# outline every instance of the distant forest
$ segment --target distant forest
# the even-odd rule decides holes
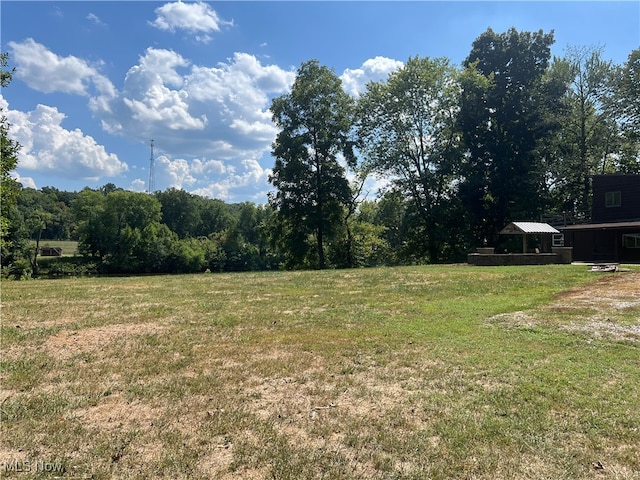
[[[290,92],[272,100],[271,113],[279,132],[272,146],[274,165],[269,181],[275,188],[263,206],[248,202],[231,204],[173,189],[148,194],[126,191],[112,184],[71,193],[52,188],[27,189],[10,179],[21,147],[7,137],[11,127],[2,116],[1,248],[3,276],[24,277],[46,274],[119,273],[172,273],[317,268],[338,268],[465,261],[467,252],[484,245],[512,248],[498,233],[509,221],[569,219],[575,222],[588,222],[591,208],[590,177],[595,174],[640,174],[640,49],[633,50],[622,66],[603,59],[601,48],[569,47],[563,57],[550,57],[553,33],[508,31],[500,34],[489,29],[475,40],[468,57],[459,68],[444,58],[410,58],[384,81],[371,83],[357,99],[346,94],[333,70],[313,60],[301,64]],[[40,267],[37,247],[45,240],[78,240],[79,256],[48,262],[46,272]],[[364,184],[369,178],[385,179],[383,191],[366,194]],[[9,85],[8,56],[2,55],[2,87]]]

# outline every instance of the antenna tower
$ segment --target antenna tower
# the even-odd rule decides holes
[[[154,154],[153,150],[154,146],[154,141],[155,140],[151,139],[150,144],[150,148],[151,152],[150,159],[149,178],[148,187],[148,192],[149,194],[153,193],[155,189],[154,166]]]

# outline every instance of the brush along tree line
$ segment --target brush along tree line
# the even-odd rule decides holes
[[[550,58],[553,33],[508,31],[499,35],[489,29],[474,41],[470,54],[459,68],[445,58],[412,58],[382,82],[371,82],[357,99],[345,93],[334,71],[315,60],[302,63],[290,92],[272,100],[271,115],[279,131],[271,149],[275,162],[269,181],[275,188],[266,205],[228,204],[173,189],[151,195],[124,191],[110,184],[100,189],[69,193],[46,187],[39,191],[23,189],[5,201],[5,191],[12,184],[3,182],[3,265],[15,264],[30,249],[27,238],[74,238],[80,241],[80,252],[106,272],[174,272],[287,268],[318,268],[462,260],[473,246],[498,243],[498,232],[507,222],[555,214],[588,221],[590,209],[589,175],[607,173],[640,173],[640,49],[633,51],[622,66],[603,59],[599,48],[568,48],[564,57]],[[366,178],[384,179],[385,186],[376,200],[362,200]],[[3,153],[9,126],[3,121]],[[16,165],[3,161],[3,173]]]

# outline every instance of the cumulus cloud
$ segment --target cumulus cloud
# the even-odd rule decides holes
[[[32,112],[23,112],[9,109],[6,100],[0,96],[0,107],[11,125],[9,136],[23,146],[18,153],[19,169],[41,172],[49,172],[57,176],[74,179],[81,178],[94,180],[104,177],[113,177],[128,171],[128,165],[118,159],[117,155],[109,153],[90,136],[85,135],[80,129],[68,130],[61,125],[66,116],[54,107],[39,104]]]
[[[10,175],[13,179],[19,183],[25,188],[30,188],[37,189],[37,187],[35,181],[30,177],[25,177],[14,171],[12,171]]]
[[[277,131],[271,120],[269,109],[272,98],[289,90],[295,78],[295,71],[264,63],[248,53],[235,53],[232,57],[213,65],[196,65],[175,51],[149,47],[130,68],[123,80],[121,90],[116,90],[110,80],[99,73],[98,68],[77,57],[62,57],[30,39],[21,43],[12,43],[18,63],[31,87],[46,92],[61,91],[89,96],[88,106],[104,131],[137,142],[155,139],[158,150],[167,157],[157,163],[156,184],[198,190],[210,196],[230,198],[243,188],[263,188],[269,173],[260,164],[266,158]],[[29,113],[13,112],[13,130],[23,145],[21,163],[21,169],[51,170],[75,178],[94,178],[117,175],[127,170],[127,165],[79,130],[68,131],[62,125],[65,115],[53,107],[40,105]],[[34,77],[49,78],[47,85]],[[141,189],[137,181],[131,188]]]
[[[179,188],[179,189],[192,186],[196,183],[196,179],[192,174],[190,165],[188,161],[184,159],[178,159],[172,160],[165,156],[162,156],[157,159],[156,165],[159,167],[164,167],[163,169],[166,175],[168,175],[170,179],[168,187]]]
[[[183,189],[195,194],[211,198],[215,198],[227,201],[238,201],[247,199],[247,195],[253,196],[256,201],[263,201],[266,196],[265,190],[270,170],[262,167],[258,159],[254,158],[246,158],[238,162],[226,162],[219,160],[200,158],[190,160],[182,158],[172,159],[165,155],[156,158],[156,165],[155,177],[169,188]]]
[[[101,117],[103,128],[110,133],[120,133],[129,134],[140,139],[150,138],[155,133],[162,135],[166,130],[179,131],[187,130],[202,131],[207,123],[206,114],[191,116],[188,96],[188,92],[180,88],[184,82],[183,76],[177,69],[189,66],[189,62],[173,51],[161,49],[148,48],[144,55],[140,57],[140,62],[129,70],[125,78],[123,90],[117,95],[99,96],[89,105],[93,112]]]
[[[403,62],[380,56],[365,61],[360,68],[354,69],[346,69],[340,77],[342,81],[344,90],[353,96],[358,96],[366,90],[366,84],[371,81],[382,81],[386,79],[389,74],[404,66]]]
[[[156,9],[155,12],[157,16],[155,20],[149,23],[158,29],[173,32],[177,30],[184,30],[195,35],[196,40],[203,43],[208,43],[212,38],[210,32],[219,32],[224,25],[232,25],[233,22],[222,20],[209,4],[200,1],[193,3],[185,3],[179,1],[166,4]]]
[[[169,50],[149,48],[140,58],[138,64],[131,67],[125,78],[122,91],[115,97],[106,97],[91,103],[94,114],[102,120],[104,129],[111,133],[127,136],[138,141],[146,141],[150,138],[156,139],[159,148],[170,157],[196,158],[203,155],[223,161],[242,158],[258,158],[269,148],[277,133],[268,110],[271,97],[288,91],[296,74],[274,65],[263,65],[254,56],[244,53],[237,53],[231,58],[212,67],[193,65],[177,53]]]
[[[92,84],[100,95],[109,96],[115,95],[115,89],[111,82],[96,69],[85,61],[74,56],[62,57],[52,52],[43,45],[30,38],[20,42],[8,42],[11,50],[11,57],[16,66],[16,77],[25,82],[30,88],[45,93],[59,92],[87,96],[89,95],[89,86]]]
[[[153,83],[157,79],[161,80],[164,84],[175,87],[181,87],[184,82],[183,76],[176,69],[189,66],[190,62],[177,53],[171,50],[148,48],[143,56],[140,57],[140,65],[132,68],[128,73],[127,78],[139,74],[149,83]]]
[[[252,201],[264,201],[268,187],[268,177],[272,170],[262,168],[258,160],[254,159],[246,159],[240,162],[240,168],[235,169],[219,179],[210,179],[204,185],[193,190],[192,193],[210,198],[215,198],[227,201],[237,201],[247,198],[247,193],[251,192]]]
[[[145,192],[147,188],[146,183],[144,180],[136,178],[131,183],[128,189],[128,190],[136,192]]]

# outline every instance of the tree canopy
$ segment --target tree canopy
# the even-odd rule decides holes
[[[431,261],[439,261],[442,250],[442,244],[456,237],[452,233],[457,229],[451,221],[451,213],[457,204],[455,178],[461,153],[461,137],[458,132],[456,123],[460,89],[456,72],[447,59],[434,59],[414,57],[409,59],[404,67],[391,74],[386,81],[368,83],[366,92],[359,100],[359,118],[358,133],[366,163],[371,171],[391,177],[396,188],[411,202],[416,213],[421,220],[419,229]]]
[[[353,99],[343,91],[340,79],[328,68],[313,60],[302,64],[290,92],[273,100],[271,108],[274,123],[280,130],[273,145],[272,155],[276,158],[273,172],[269,180],[277,190],[270,198],[270,204],[278,211],[279,228],[293,264],[302,264],[309,258],[308,241],[309,233],[315,237],[317,268],[325,269],[325,239],[330,239],[335,232],[344,208],[349,202],[351,194],[344,167],[339,162],[339,154],[347,163],[354,163],[353,144],[350,138],[353,122]]]
[[[10,247],[9,235],[10,223],[9,218],[10,210],[15,206],[18,193],[20,186],[11,176],[11,172],[16,168],[18,161],[19,144],[8,136],[10,125],[6,117],[0,107],[0,252],[0,256],[4,257],[7,253],[7,248]],[[7,88],[12,79],[13,69],[8,69],[9,53],[0,53],[0,88]]]
[[[550,60],[550,48],[554,41],[553,33],[535,32],[519,32],[512,28],[504,34],[498,34],[489,29],[474,41],[471,52],[463,64],[470,71],[463,78],[459,123],[468,154],[463,160],[460,195],[471,220],[475,243],[496,242],[498,232],[508,221],[538,218],[544,208],[545,173],[540,153],[542,144],[556,126],[546,114],[548,106],[560,100],[559,92],[545,88],[545,76]]]

